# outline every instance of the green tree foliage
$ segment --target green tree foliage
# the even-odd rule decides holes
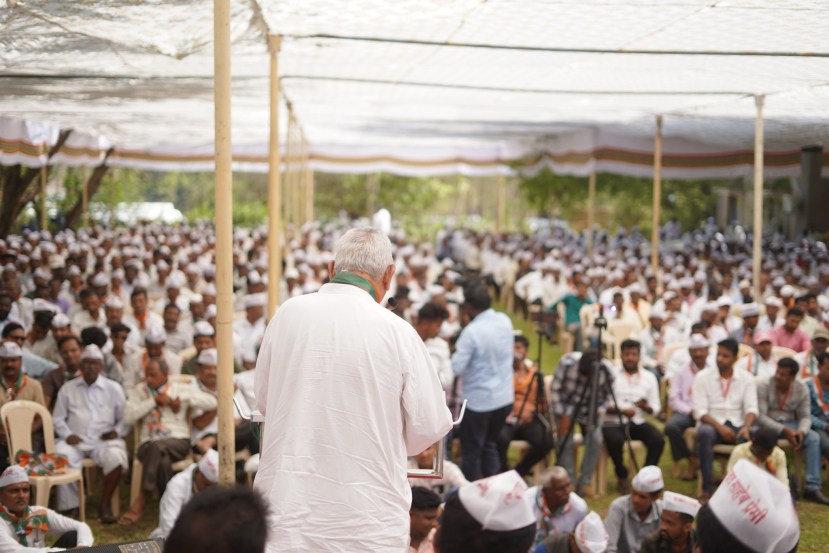
[[[596,223],[614,229],[620,226],[631,228],[637,225],[643,233],[649,233],[651,229],[653,190],[653,180],[646,178],[602,173],[597,175],[596,192]],[[534,175],[519,177],[519,187],[528,205],[540,216],[557,217],[569,222],[576,228],[585,228],[589,180],[585,177],[577,177],[555,174],[546,168]],[[662,181],[661,220],[665,222],[675,218],[684,229],[694,228],[702,221],[716,212],[717,197],[714,193],[715,188],[728,185],[728,181],[718,180],[700,180]]]

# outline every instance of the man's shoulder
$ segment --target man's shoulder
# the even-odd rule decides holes
[[[571,492],[569,496],[568,502],[572,507],[575,512],[587,514],[589,511],[589,507],[586,501],[580,496],[574,492]]]

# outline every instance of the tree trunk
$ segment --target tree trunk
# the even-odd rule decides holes
[[[33,185],[40,173],[39,169],[26,168],[18,164],[6,167],[0,167],[0,188],[2,192],[2,203],[0,203],[0,237],[5,238],[11,231],[16,223],[18,217],[27,203],[35,197],[39,190],[39,186]],[[47,154],[47,163],[59,150],[63,145],[71,132],[71,129],[61,131],[57,141]],[[47,166],[47,177],[52,167]]]
[[[88,200],[90,201],[101,186],[102,180],[108,170],[107,161],[114,149],[112,148],[106,152],[104,159],[100,165],[95,168],[86,183]],[[65,219],[67,228],[76,229],[83,215],[83,194],[66,214]]]

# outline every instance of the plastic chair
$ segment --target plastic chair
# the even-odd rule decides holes
[[[23,400],[16,400],[4,404],[0,410],[0,415],[8,440],[8,446],[11,455],[20,450],[32,450],[31,432],[35,417],[39,416],[41,420],[45,443],[45,452],[49,454],[55,454],[55,447],[53,423],[52,417],[47,408],[39,403]],[[30,484],[36,488],[35,504],[47,507],[52,486],[77,483],[79,487],[79,504],[80,520],[85,522],[85,501],[83,475],[80,469],[65,468],[62,473],[46,476],[29,476]]]
[[[749,355],[753,355],[754,353],[754,349],[749,346],[745,344],[739,344],[738,355],[738,359]]]
[[[772,355],[780,359],[787,358],[793,358],[798,354],[794,350],[781,346],[773,346],[772,351]]]
[[[688,348],[688,342],[676,342],[670,344],[664,345],[660,352],[658,361],[661,366],[666,367],[669,361],[671,356],[677,351]]]

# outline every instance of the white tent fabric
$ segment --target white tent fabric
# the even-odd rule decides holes
[[[779,0],[528,0],[519,2],[506,0],[247,0],[233,2],[233,135],[236,170],[267,171],[268,69],[267,35],[283,35],[279,68],[284,92],[310,144],[312,167],[337,173],[386,171],[415,175],[458,173],[473,175],[511,172],[516,165],[534,168],[546,165],[560,172],[583,175],[592,169],[650,176],[655,114],[664,115],[664,176],[670,178],[748,176],[753,168],[754,94],[765,94],[766,175],[798,175],[800,147],[829,142],[829,3]],[[54,144],[60,129],[74,129],[58,162],[93,165],[110,146],[109,164],[157,169],[210,170],[213,162],[212,0],[102,1],[6,0],[0,16],[0,163],[42,164],[44,144]],[[829,154],[823,165],[829,175]]]

